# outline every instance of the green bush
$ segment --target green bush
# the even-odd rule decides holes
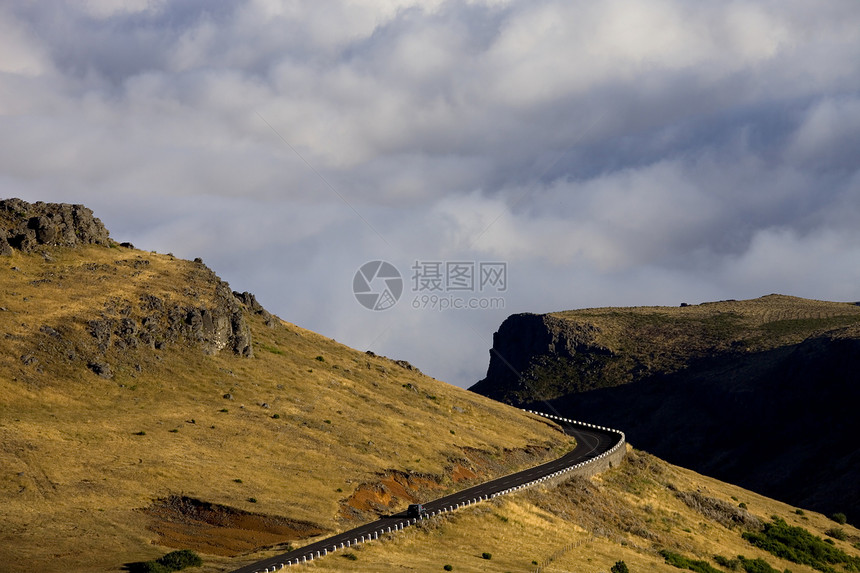
[[[610,569],[610,573],[629,573],[629,569],[624,561],[617,561]]]
[[[763,532],[744,532],[741,536],[752,544],[776,556],[796,563],[805,564],[821,571],[828,571],[832,569],[829,565],[843,563],[849,571],[860,569],[860,558],[850,556],[826,542],[831,540],[823,540],[800,527],[790,526],[782,519],[776,518],[773,522],[765,525]]]
[[[492,557],[491,553],[487,552],[483,552],[482,554],[482,558],[486,560],[490,560]]]
[[[443,569],[446,571],[451,571],[453,570],[453,566],[449,564],[447,564],[443,566]]]
[[[739,559],[731,559],[724,557],[720,555],[714,555],[714,561],[719,565],[728,569],[733,570],[738,570],[740,567],[740,563]]]
[[[202,565],[202,560],[197,554],[190,550],[185,549],[171,552],[155,560],[144,562],[137,562],[128,565],[128,570],[132,573],[170,573],[181,570],[188,567],[198,567]]]
[[[346,553],[342,555],[345,559],[355,561],[358,559],[357,555],[353,553]]]
[[[192,551],[187,549],[175,551],[166,554],[155,561],[170,571],[178,571],[187,567],[198,567],[202,565],[202,560],[197,554]]]
[[[840,512],[836,513],[834,513],[831,517],[832,520],[842,525],[846,524],[847,522],[847,518],[845,514]]]
[[[665,550],[660,552],[666,562],[666,563],[678,568],[691,570],[697,573],[723,573],[713,567],[705,561],[701,560],[693,560],[678,554]]]
[[[800,509],[796,509],[795,512],[795,514],[802,516],[805,515],[805,514],[804,510]]]
[[[742,556],[738,556],[738,559],[742,567],[746,573],[780,573],[778,570],[773,568],[765,561],[759,558],[755,559],[747,559]]]
[[[832,527],[825,531],[825,534],[832,538],[844,541],[847,539],[847,535],[843,529],[838,527]]]

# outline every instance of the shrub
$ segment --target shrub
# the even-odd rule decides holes
[[[745,502],[740,502],[738,506],[739,508],[743,509],[747,509],[748,506],[747,505]]]
[[[795,512],[795,514],[802,516],[806,514],[805,513],[802,509],[796,509]]]
[[[790,526],[782,519],[776,518],[772,523],[766,524],[762,532],[744,532],[741,536],[752,544],[771,553],[776,556],[796,563],[805,564],[822,571],[830,570],[832,564],[844,563],[849,570],[860,568],[860,558],[850,556],[833,546],[830,539],[823,540],[800,527]]]
[[[491,553],[487,552],[483,552],[482,554],[482,558],[486,560],[490,560],[492,557]]]
[[[624,561],[617,561],[610,569],[610,573],[629,573],[629,569]]]
[[[279,419],[280,417],[281,416],[277,413],[276,413],[271,416],[273,420],[274,419]]]
[[[316,356],[315,360],[322,362],[325,362],[325,358],[323,356],[319,355],[317,356]]]
[[[342,555],[345,559],[355,561],[358,559],[357,555],[353,553],[346,553]]]
[[[728,569],[733,570],[738,570],[740,567],[740,563],[739,559],[731,559],[724,557],[720,555],[714,555],[714,561],[719,565]]]
[[[247,501],[251,503],[257,503],[257,499],[254,497],[249,497]]]
[[[178,571],[187,567],[198,567],[202,565],[202,560],[197,554],[192,551],[187,549],[175,551],[166,554],[155,561],[170,571]]]
[[[666,550],[660,552],[666,561],[666,563],[678,568],[691,570],[697,573],[722,573],[703,560],[692,560],[681,555]]]
[[[134,435],[141,436],[145,436],[146,434],[146,432],[144,431],[139,431],[132,434]]]
[[[453,570],[453,566],[449,564],[447,564],[443,566],[443,569],[446,571],[451,571]]]
[[[738,559],[742,567],[746,573],[781,573],[772,567],[765,561],[759,558],[753,559],[747,559],[742,556],[738,556]]]
[[[845,514],[840,512],[836,512],[838,513],[834,513],[831,517],[832,520],[842,525],[846,524],[847,522],[847,518]]]
[[[843,541],[847,540],[847,535],[843,529],[838,527],[833,527],[825,531],[825,534],[833,538]]]
[[[188,567],[198,567],[202,565],[203,561],[197,554],[190,550],[185,549],[168,553],[161,557],[155,560],[144,562],[139,562],[128,564],[128,570],[132,573],[170,573],[181,570]]]

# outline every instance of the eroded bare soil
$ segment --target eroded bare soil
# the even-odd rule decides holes
[[[324,533],[325,529],[315,524],[279,516],[252,513],[228,506],[211,503],[188,497],[175,495],[155,501],[150,507],[141,510],[153,519],[149,528],[160,536],[157,543],[164,546],[178,548],[188,548],[205,553],[226,556],[234,556],[267,547]]]

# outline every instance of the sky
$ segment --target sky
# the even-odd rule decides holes
[[[265,307],[284,319],[360,349],[408,361],[433,377],[467,388],[485,375],[493,333],[509,314],[604,306],[676,305],[778,293],[825,300],[860,301],[860,4],[855,0],[713,0],[255,1],[98,0],[25,2],[0,0],[0,197],[85,204],[105,223],[115,240],[189,259],[199,257],[235,290],[253,292]]]

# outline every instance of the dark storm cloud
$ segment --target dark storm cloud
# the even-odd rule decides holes
[[[187,257],[200,256],[238,289],[254,291],[275,313],[352,345],[408,358],[433,375],[466,385],[482,375],[491,334],[507,313],[614,304],[670,304],[780,292],[819,298],[860,300],[860,73],[860,13],[855,0],[710,2],[672,0],[425,2],[118,2],[99,0],[82,3],[0,3],[0,188],[3,196],[88,203],[120,239]],[[388,313],[365,312],[351,296],[352,275],[363,262],[377,257],[393,261],[406,277],[415,260],[499,260],[508,262],[512,279],[504,310],[439,313],[413,310],[409,295]]]

